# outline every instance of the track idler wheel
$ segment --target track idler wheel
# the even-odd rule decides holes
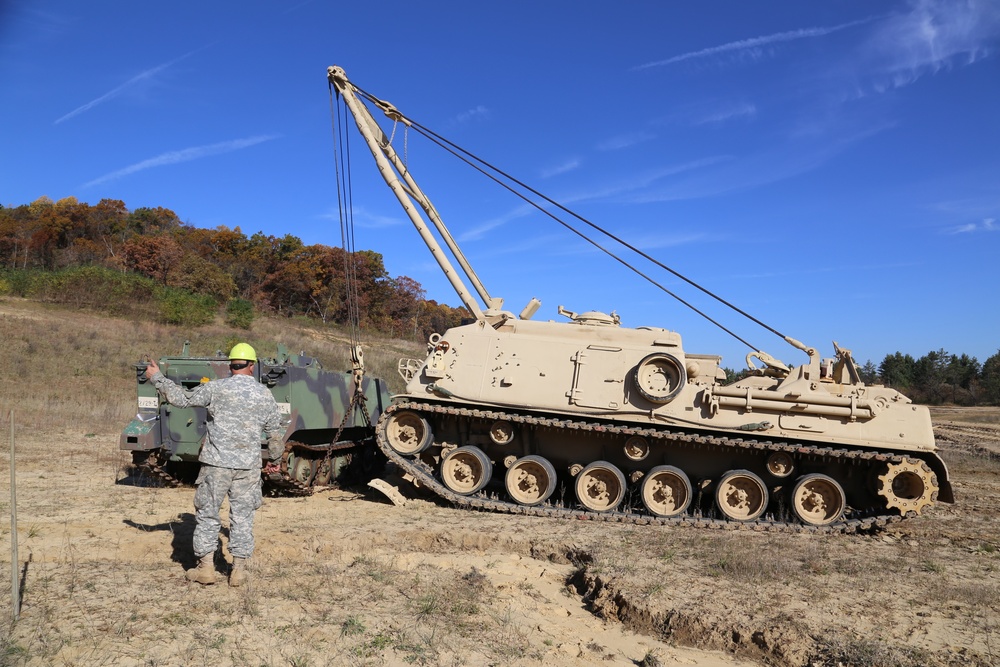
[[[884,474],[878,476],[878,494],[886,500],[887,508],[898,509],[903,516],[912,511],[918,516],[924,508],[934,504],[937,500],[939,488],[936,476],[924,461],[914,459],[905,459],[899,463],[889,463]]]

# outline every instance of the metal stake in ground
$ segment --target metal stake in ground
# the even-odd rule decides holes
[[[16,504],[15,444],[14,427],[14,413],[12,409],[9,414],[10,420],[10,488],[11,498],[10,502],[11,510],[11,558],[12,606],[13,620],[17,621],[19,617],[20,605],[20,598],[18,568],[18,542]]]

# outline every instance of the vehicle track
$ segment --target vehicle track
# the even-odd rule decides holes
[[[524,506],[482,493],[461,496],[447,488],[438,480],[432,467],[421,459],[402,456],[389,445],[385,429],[387,421],[394,412],[402,410],[446,415],[471,419],[502,420],[544,428],[583,430],[623,436],[641,436],[646,438],[682,442],[692,446],[730,447],[787,453],[830,459],[839,459],[859,465],[870,461],[900,463],[906,460],[903,456],[875,451],[810,446],[770,440],[765,441],[712,435],[700,435],[664,429],[634,427],[569,419],[560,419],[510,412],[462,408],[440,404],[417,402],[394,403],[383,412],[376,427],[377,443],[389,460],[411,475],[418,484],[462,508],[534,516],[648,525],[690,526],[709,529],[801,533],[861,533],[872,532],[915,515],[912,511],[904,515],[880,513],[874,509],[829,525],[816,526],[765,519],[744,522],[730,521],[701,516],[660,517],[636,512],[595,512],[548,502],[539,506]]]

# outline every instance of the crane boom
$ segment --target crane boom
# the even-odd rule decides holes
[[[384,178],[476,320],[429,334],[426,360],[408,360],[398,368],[407,385],[380,418],[376,438],[381,452],[420,485],[455,503],[520,514],[605,517],[610,521],[716,523],[720,519],[780,527],[799,522],[808,530],[849,530],[865,521],[886,522],[918,513],[937,502],[954,501],[946,465],[937,453],[929,411],[888,386],[864,384],[849,351],[834,343],[837,359],[821,360],[819,351],[766,327],[809,356],[809,363],[790,367],[758,349],[748,356],[749,376],[731,382],[719,355],[688,353],[679,333],[658,326],[625,327],[614,312],[558,310],[569,322],[530,320],[539,303],[536,298],[517,316],[500,310],[501,300],[489,298],[436,212],[390,145],[399,123],[429,139],[548,215],[544,201],[746,316],[730,304],[627,243],[399,113],[394,107],[350,83],[341,68],[331,67],[327,77],[355,119]],[[377,109],[398,125],[383,132],[373,117]],[[641,500],[646,514],[635,514],[637,503],[622,511],[626,496]],[[610,251],[611,256],[662,289],[663,287]],[[607,253],[574,227],[551,215],[558,222]],[[465,273],[466,284],[451,267],[451,256]],[[469,281],[486,307],[465,286]],[[756,370],[752,358],[767,366]]]
[[[336,65],[328,68],[328,80],[344,101],[377,164],[380,174],[394,194],[465,306],[477,320],[484,320],[500,313],[504,299],[490,296],[431,202],[416,183],[406,166],[392,147],[390,140],[358,96],[358,90],[348,79],[344,70]],[[418,210],[418,206],[432,223],[467,278],[472,284],[485,306],[485,311],[457,272],[424,218]],[[410,121],[396,110],[394,106],[381,100],[372,100],[393,121],[411,125]]]

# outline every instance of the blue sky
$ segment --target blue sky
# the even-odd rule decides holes
[[[395,104],[402,112],[616,234],[777,330],[831,354],[833,339],[863,361],[898,351],[918,356],[940,348],[985,359],[1000,350],[1000,122],[1000,4],[995,1],[837,2],[518,2],[336,3],[311,0],[283,3],[0,2],[0,203],[12,207],[38,198],[121,199],[128,207],[165,206],[196,227],[239,226],[245,233],[296,234],[306,242],[340,246],[327,66],[340,64],[358,86]],[[687,352],[723,354],[725,365],[741,369],[748,348],[494,186],[490,186],[413,134],[401,136],[411,171],[449,224],[489,290],[517,313],[532,296],[544,302],[536,318],[560,319],[555,309],[617,311],[626,326],[662,326],[682,333]],[[460,303],[376,172],[369,155],[352,155],[356,246],[382,252],[389,273],[415,278],[438,302]],[[655,274],[662,283],[753,344],[792,364],[805,358],[765,330],[718,306],[668,274]]]

